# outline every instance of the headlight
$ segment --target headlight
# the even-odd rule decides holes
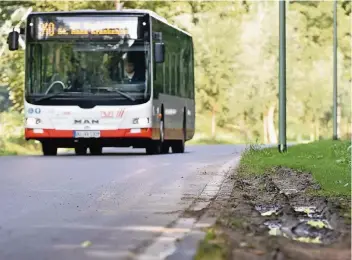
[[[26,122],[28,125],[34,125],[42,123],[40,122],[42,121],[38,118],[28,118],[27,117]]]
[[[149,118],[137,118],[133,119],[133,124],[145,125],[149,123]]]

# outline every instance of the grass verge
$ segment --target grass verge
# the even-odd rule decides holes
[[[195,257],[193,258],[196,260],[219,260],[227,258],[228,254],[227,249],[228,247],[225,246],[225,240],[223,236],[219,234],[217,234],[215,229],[213,228],[209,228],[206,233],[204,240],[200,243],[199,248]]]
[[[333,141],[327,140],[314,142],[307,144],[302,144],[289,147],[287,153],[279,153],[277,148],[259,149],[252,147],[245,152],[241,158],[239,170],[240,174],[262,174],[269,169],[275,166],[282,166],[297,170],[311,172],[315,180],[321,185],[322,189],[319,193],[325,196],[351,196],[351,141]]]
[[[328,197],[333,200],[338,198],[340,207],[340,215],[346,220],[346,224],[350,227],[351,219],[351,209],[350,205],[351,201],[351,141],[320,141],[312,143],[296,145],[288,148],[287,153],[280,154],[276,148],[260,149],[252,145],[242,156],[239,167],[237,171],[237,181],[242,180],[246,180],[245,176],[250,177],[258,176],[270,172],[275,167],[279,166],[303,172],[310,172],[314,180],[318,182],[321,188],[320,190],[307,194]],[[237,194],[234,189],[232,196],[219,214],[217,224],[211,228],[207,230],[206,236],[204,240],[200,242],[195,258],[197,260],[205,260],[212,259],[216,260],[225,259],[229,259],[229,254],[232,258],[236,251],[236,259],[260,259],[247,256],[249,249],[243,249],[247,246],[245,242],[240,242],[245,237],[237,234],[244,234],[252,232],[254,220],[250,217],[245,221],[233,211],[239,205],[243,205],[241,200],[253,199],[250,194],[245,193],[248,197],[242,197]],[[257,244],[266,247],[265,242],[277,238],[265,237]],[[254,248],[252,251],[254,255],[264,253],[265,249],[258,250]],[[248,241],[255,241],[259,238],[252,234],[248,234],[248,236],[253,235]],[[239,213],[247,210],[244,206],[238,208]],[[249,227],[242,224],[246,222],[252,223]]]

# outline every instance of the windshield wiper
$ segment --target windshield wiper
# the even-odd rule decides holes
[[[41,101],[50,99],[56,97],[67,96],[67,93],[53,93],[53,94],[42,96],[44,97],[40,97],[34,100],[34,102],[39,102]]]
[[[136,99],[124,92],[116,89],[113,91],[116,92],[121,95],[127,98],[132,101],[136,101]]]
[[[48,100],[57,97],[67,97],[74,96],[76,97],[78,95],[69,95],[73,93],[67,92],[65,93],[55,93],[48,95],[46,95],[42,97],[40,97],[34,100],[34,102],[39,102],[44,100]],[[128,99],[132,101],[136,101],[136,99],[126,93],[119,90],[115,90],[112,92],[115,92]],[[79,96],[83,97],[87,95],[89,93],[84,93],[84,92],[79,95]],[[88,96],[93,96],[95,95],[100,96],[97,94],[91,94]],[[76,92],[73,94],[77,94],[77,92]]]

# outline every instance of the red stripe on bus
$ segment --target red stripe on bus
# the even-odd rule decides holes
[[[131,129],[127,129],[105,130],[100,130],[101,135],[101,138],[114,138],[118,137],[135,138],[151,138],[152,136],[152,129],[150,128],[142,128],[140,131],[135,133],[131,132]],[[46,129],[42,129],[42,133],[38,133],[38,129],[36,132],[33,129],[27,128],[25,130],[25,138],[31,139],[42,138],[74,138],[74,131],[72,130],[66,130]]]
[[[139,133],[131,133],[131,129],[102,130],[100,130],[101,136],[103,138],[124,138],[122,137],[131,138],[146,138],[159,139],[160,131],[159,133],[159,128],[142,128]],[[25,137],[29,139],[44,138],[74,138],[74,130],[66,130],[46,129],[42,129],[42,133],[34,132],[34,129],[27,128],[25,131]],[[172,139],[170,140],[182,139],[183,135],[182,129],[170,128],[165,128],[165,139]],[[187,136],[192,135],[194,131],[193,129],[187,129]]]

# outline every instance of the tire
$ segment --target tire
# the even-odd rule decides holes
[[[162,114],[162,118],[161,118],[159,126],[160,132],[160,140],[152,140],[150,143],[146,148],[146,152],[148,155],[161,154],[167,154],[169,151],[170,146],[169,145],[164,139],[164,114]]]
[[[184,153],[185,149],[186,130],[185,111],[184,113],[183,120],[182,135],[182,139],[180,140],[173,141],[171,146],[172,148],[172,152],[175,153]]]
[[[76,155],[87,155],[87,147],[83,146],[77,146],[79,147],[75,147],[75,151]]]
[[[161,145],[161,154],[168,154],[169,153],[170,145],[165,142]]]
[[[42,152],[44,156],[56,156],[57,154],[57,146],[49,142],[43,142],[42,145]]]
[[[93,145],[95,146],[92,146],[89,148],[91,156],[92,155],[102,155],[102,153],[103,147],[102,147],[98,145]]]
[[[165,130],[164,123],[164,116],[162,116],[162,118],[160,122],[159,128],[160,136],[160,142],[163,143],[164,143],[164,128]]]
[[[148,146],[146,148],[146,153],[149,155],[160,154],[161,152],[161,145],[160,141],[156,141],[152,140]]]
[[[185,149],[185,141],[183,140],[176,140],[178,141],[173,141],[173,143],[171,147],[172,147],[172,152],[175,153],[184,153]]]
[[[165,131],[164,133],[165,127],[164,120],[164,116],[163,116],[161,121],[160,122],[160,147],[161,145],[160,152],[162,154],[168,154],[169,152],[170,145],[165,140]]]

